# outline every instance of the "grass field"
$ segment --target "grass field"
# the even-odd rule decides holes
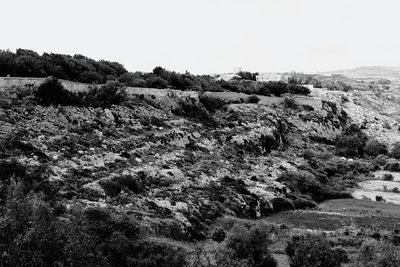
[[[390,203],[382,203],[373,201],[356,199],[339,199],[335,200],[330,200],[322,203],[318,206],[318,210],[322,211],[331,212],[336,212],[340,213],[344,215],[357,216],[374,216],[395,217],[400,219],[400,206],[396,204]]]
[[[290,212],[279,213],[267,218],[266,221],[282,224],[283,223],[296,227],[330,231],[354,224],[360,227],[365,227],[367,228],[380,226],[382,229],[393,230],[394,227],[399,228],[400,226],[400,206],[395,204],[387,203],[382,203],[365,200],[351,199],[339,199],[337,200],[331,200],[320,204],[316,210],[304,211],[299,210]]]

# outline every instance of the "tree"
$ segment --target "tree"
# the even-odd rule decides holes
[[[377,156],[381,154],[385,155],[388,152],[386,146],[378,141],[379,140],[369,140],[366,144],[364,150],[364,151],[367,155],[376,157]]]
[[[42,84],[41,83],[35,93],[35,97],[39,104],[46,106],[53,105],[80,105],[81,103],[80,99],[73,93],[66,90],[57,78],[51,77],[45,80]]]
[[[363,144],[359,137],[355,135],[347,136],[349,135],[339,135],[336,139],[335,144],[335,148],[338,155],[348,157],[354,157],[359,156],[363,154]]]
[[[246,71],[241,71],[236,74],[242,78],[242,79],[256,81],[257,79],[257,77],[258,73],[253,73]]]

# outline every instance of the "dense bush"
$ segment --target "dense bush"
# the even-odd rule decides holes
[[[114,197],[118,195],[122,190],[129,191],[130,191],[137,194],[143,192],[144,190],[144,186],[141,180],[138,178],[128,175],[121,175],[123,176],[119,176],[106,180],[101,180],[100,184],[109,196]]]
[[[388,152],[386,146],[378,141],[376,140],[369,140],[366,144],[364,150],[364,151],[367,155],[375,157],[381,154],[385,155]]]
[[[390,152],[390,156],[397,159],[400,159],[400,142],[396,143],[395,143],[391,151]]]
[[[114,105],[120,105],[124,103],[127,99],[127,94],[125,89],[123,85],[117,82],[109,82],[101,87],[97,87],[90,90],[89,93],[82,95],[84,100],[83,101],[85,105],[90,106],[97,107],[101,107],[105,108]]]
[[[355,157],[359,156],[363,154],[363,144],[359,137],[355,135],[351,135],[351,136],[342,134],[337,137],[335,141],[335,145],[336,153],[341,156],[350,157]]]
[[[257,79],[257,77],[258,73],[253,73],[246,71],[241,71],[236,74],[242,78],[242,79],[256,81]]]
[[[288,94],[289,93],[294,94],[305,95],[309,95],[311,92],[309,88],[300,85],[290,84],[287,87]]]
[[[393,175],[389,173],[385,173],[383,176],[383,180],[388,181],[393,181],[394,180],[394,176]]]
[[[209,94],[204,94],[200,96],[200,102],[204,105],[207,110],[211,111],[215,111],[221,108],[227,104],[228,104],[226,101],[219,97],[213,96]]]
[[[303,195],[311,197],[313,200],[318,202],[329,199],[348,198],[352,196],[350,194],[343,191],[344,183],[343,185],[338,182],[341,180],[334,177],[334,174],[339,173],[339,170],[333,170],[333,174],[329,177],[325,174],[321,172],[315,172],[315,175],[309,171],[289,172],[284,173],[278,177],[277,181],[285,184],[292,191],[295,196],[299,196],[300,199],[304,199]],[[306,204],[311,206],[312,202]],[[346,172],[346,169],[341,171]],[[302,203],[298,203],[299,205]]]
[[[292,201],[288,199],[279,197],[277,197],[270,200],[273,207],[274,212],[278,212],[290,210],[294,210],[295,208],[295,207]]]
[[[326,238],[321,236],[305,235],[307,236],[294,236],[288,243],[286,250],[286,252],[289,257],[290,266],[293,267],[340,267],[342,263],[345,263],[349,261],[348,257],[346,253],[343,249],[339,248],[333,249]]]
[[[396,172],[400,172],[400,163],[398,162],[389,162],[384,165],[384,170],[386,170]]]
[[[255,103],[255,104],[259,102],[260,100],[260,98],[256,95],[250,95],[246,100],[247,103]]]
[[[183,256],[179,256],[178,252],[174,250],[162,250],[162,246],[153,247],[151,244],[147,245],[140,240],[138,224],[124,214],[115,212],[111,210],[98,208],[88,208],[83,210],[78,207],[74,207],[64,215],[62,220],[56,218],[51,208],[40,195],[29,194],[25,195],[23,185],[14,183],[10,188],[7,201],[3,207],[0,219],[0,266],[133,266],[159,266],[159,263],[172,263],[162,266],[183,266],[174,264],[182,261]],[[145,259],[143,253],[148,253]]]
[[[220,227],[219,227],[215,229],[214,230],[212,234],[212,239],[217,242],[221,242],[225,240],[226,236],[226,233],[224,229]]]
[[[88,83],[104,83],[108,80],[113,80],[127,71],[121,64],[114,62],[106,61],[102,60],[98,61],[79,55],[72,56],[59,54],[52,54],[45,53],[41,55],[33,51],[24,49],[17,49],[15,53],[8,51],[0,50],[0,76],[33,77],[44,77],[53,76],[62,79]]]
[[[285,97],[283,103],[284,108],[295,109],[297,108],[297,104],[294,98],[289,97]]]
[[[58,79],[53,77],[50,77],[45,80],[38,88],[35,92],[34,95],[39,104],[47,106],[50,105],[82,105],[81,101],[77,95],[65,89]]]
[[[358,252],[356,259],[355,267],[385,267],[400,266],[400,256],[399,247],[389,243],[385,242],[369,241],[365,241],[361,246]]]
[[[227,237],[226,242],[226,248],[233,250],[233,256],[239,259],[246,259],[250,262],[249,266],[268,266],[273,267],[278,266],[276,262],[268,248],[271,242],[270,231],[270,226],[260,223],[247,227],[243,225],[239,224],[234,225]]]

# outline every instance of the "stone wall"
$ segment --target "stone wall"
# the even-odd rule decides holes
[[[40,85],[43,82],[44,78],[35,78],[15,77],[0,77],[0,87],[12,87],[29,88],[31,87]]]
[[[46,78],[41,78],[21,77],[0,77],[0,88],[18,87],[19,88],[31,88],[37,86],[39,86],[45,79]],[[74,92],[87,92],[94,85],[82,83],[59,79],[59,80],[67,90]]]

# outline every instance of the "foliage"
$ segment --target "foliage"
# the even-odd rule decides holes
[[[282,174],[278,177],[277,181],[285,184],[293,193],[295,197],[291,197],[295,199],[299,199],[295,205],[310,207],[312,206],[311,199],[318,202],[329,199],[347,198],[352,196],[342,190],[346,185],[346,181],[342,181],[343,177],[339,177],[345,174],[347,167],[345,166],[332,166],[332,170],[327,167],[323,170],[311,170],[295,172],[287,172]],[[312,197],[305,202],[304,196]],[[352,169],[356,172],[358,170]],[[341,170],[337,169],[341,167]]]
[[[354,157],[359,156],[363,154],[363,144],[359,137],[355,135],[344,135],[342,134],[337,137],[335,141],[335,145],[336,153],[341,156],[352,157]]]
[[[385,169],[383,170],[386,170],[396,172],[400,172],[400,163],[398,162],[389,162],[385,164],[383,168]]]
[[[295,94],[304,95],[308,95],[312,92],[307,87],[299,85],[293,84],[288,84],[287,89],[288,93]]]
[[[141,180],[135,177],[128,175],[121,175],[123,176],[119,176],[106,180],[101,180],[100,184],[109,196],[114,197],[118,195],[122,190],[129,191],[130,191],[137,194],[143,192],[144,190],[144,186]]]
[[[290,266],[293,267],[307,267],[311,266],[316,267],[340,267],[342,263],[348,262],[348,258],[346,252],[342,249],[339,248],[333,249],[326,238],[321,236],[306,235],[304,236],[293,236],[291,240],[288,243],[286,250],[287,255],[289,256]]]
[[[222,98],[216,97],[209,94],[204,94],[200,96],[200,100],[203,105],[204,105],[206,109],[213,112],[221,108],[227,104]]]
[[[375,157],[382,154],[384,155],[388,153],[386,146],[378,141],[379,140],[369,140],[366,144],[364,150],[364,151],[367,155]]]
[[[247,103],[255,103],[255,104],[259,102],[260,100],[260,98],[256,95],[252,94],[254,95],[250,95],[246,100]]]
[[[355,267],[383,267],[400,266],[400,256],[399,247],[394,245],[387,242],[369,241],[364,241],[359,250],[356,258],[356,262]]]
[[[0,76],[33,77],[44,77],[53,76],[62,79],[88,83],[104,83],[109,80],[113,80],[122,74],[127,72],[125,68],[119,63],[102,60],[98,61],[91,59],[81,55],[76,55],[72,56],[59,54],[47,53],[40,55],[34,51],[23,49],[17,49],[15,53],[9,51],[0,50]]]
[[[394,177],[393,175],[389,173],[385,173],[383,176],[383,180],[388,181],[393,181]]]
[[[397,159],[400,159],[400,142],[396,143],[395,143],[391,151],[390,152],[390,156]]]
[[[127,94],[125,89],[121,83],[115,82],[108,82],[108,83],[98,88],[98,87],[91,89],[88,94],[83,94],[83,101],[87,106],[100,107],[104,108],[109,107],[113,105],[120,105],[124,103],[127,99]]]
[[[224,229],[220,227],[219,227],[215,229],[214,230],[212,234],[212,239],[217,242],[221,242],[225,240],[226,236],[226,233]]]
[[[34,95],[39,104],[47,106],[52,105],[81,105],[81,102],[77,95],[65,89],[58,79],[53,77],[48,78],[39,86]]]
[[[297,108],[297,104],[294,98],[289,97],[285,97],[283,103],[284,108],[295,109]]]
[[[242,78],[242,79],[256,81],[257,79],[257,77],[258,73],[253,73],[246,71],[241,71],[236,74]]]
[[[251,263],[251,266],[269,266],[273,267],[276,266],[276,262],[273,258],[268,248],[271,242],[270,232],[271,228],[265,224],[260,223],[247,227],[241,224],[237,224],[233,226],[227,237],[226,242],[226,248],[231,249],[235,258],[242,259],[249,259]]]
[[[275,212],[285,211],[290,210],[294,210],[295,208],[295,207],[291,200],[285,198],[277,197],[272,199],[271,198],[271,203]]]

